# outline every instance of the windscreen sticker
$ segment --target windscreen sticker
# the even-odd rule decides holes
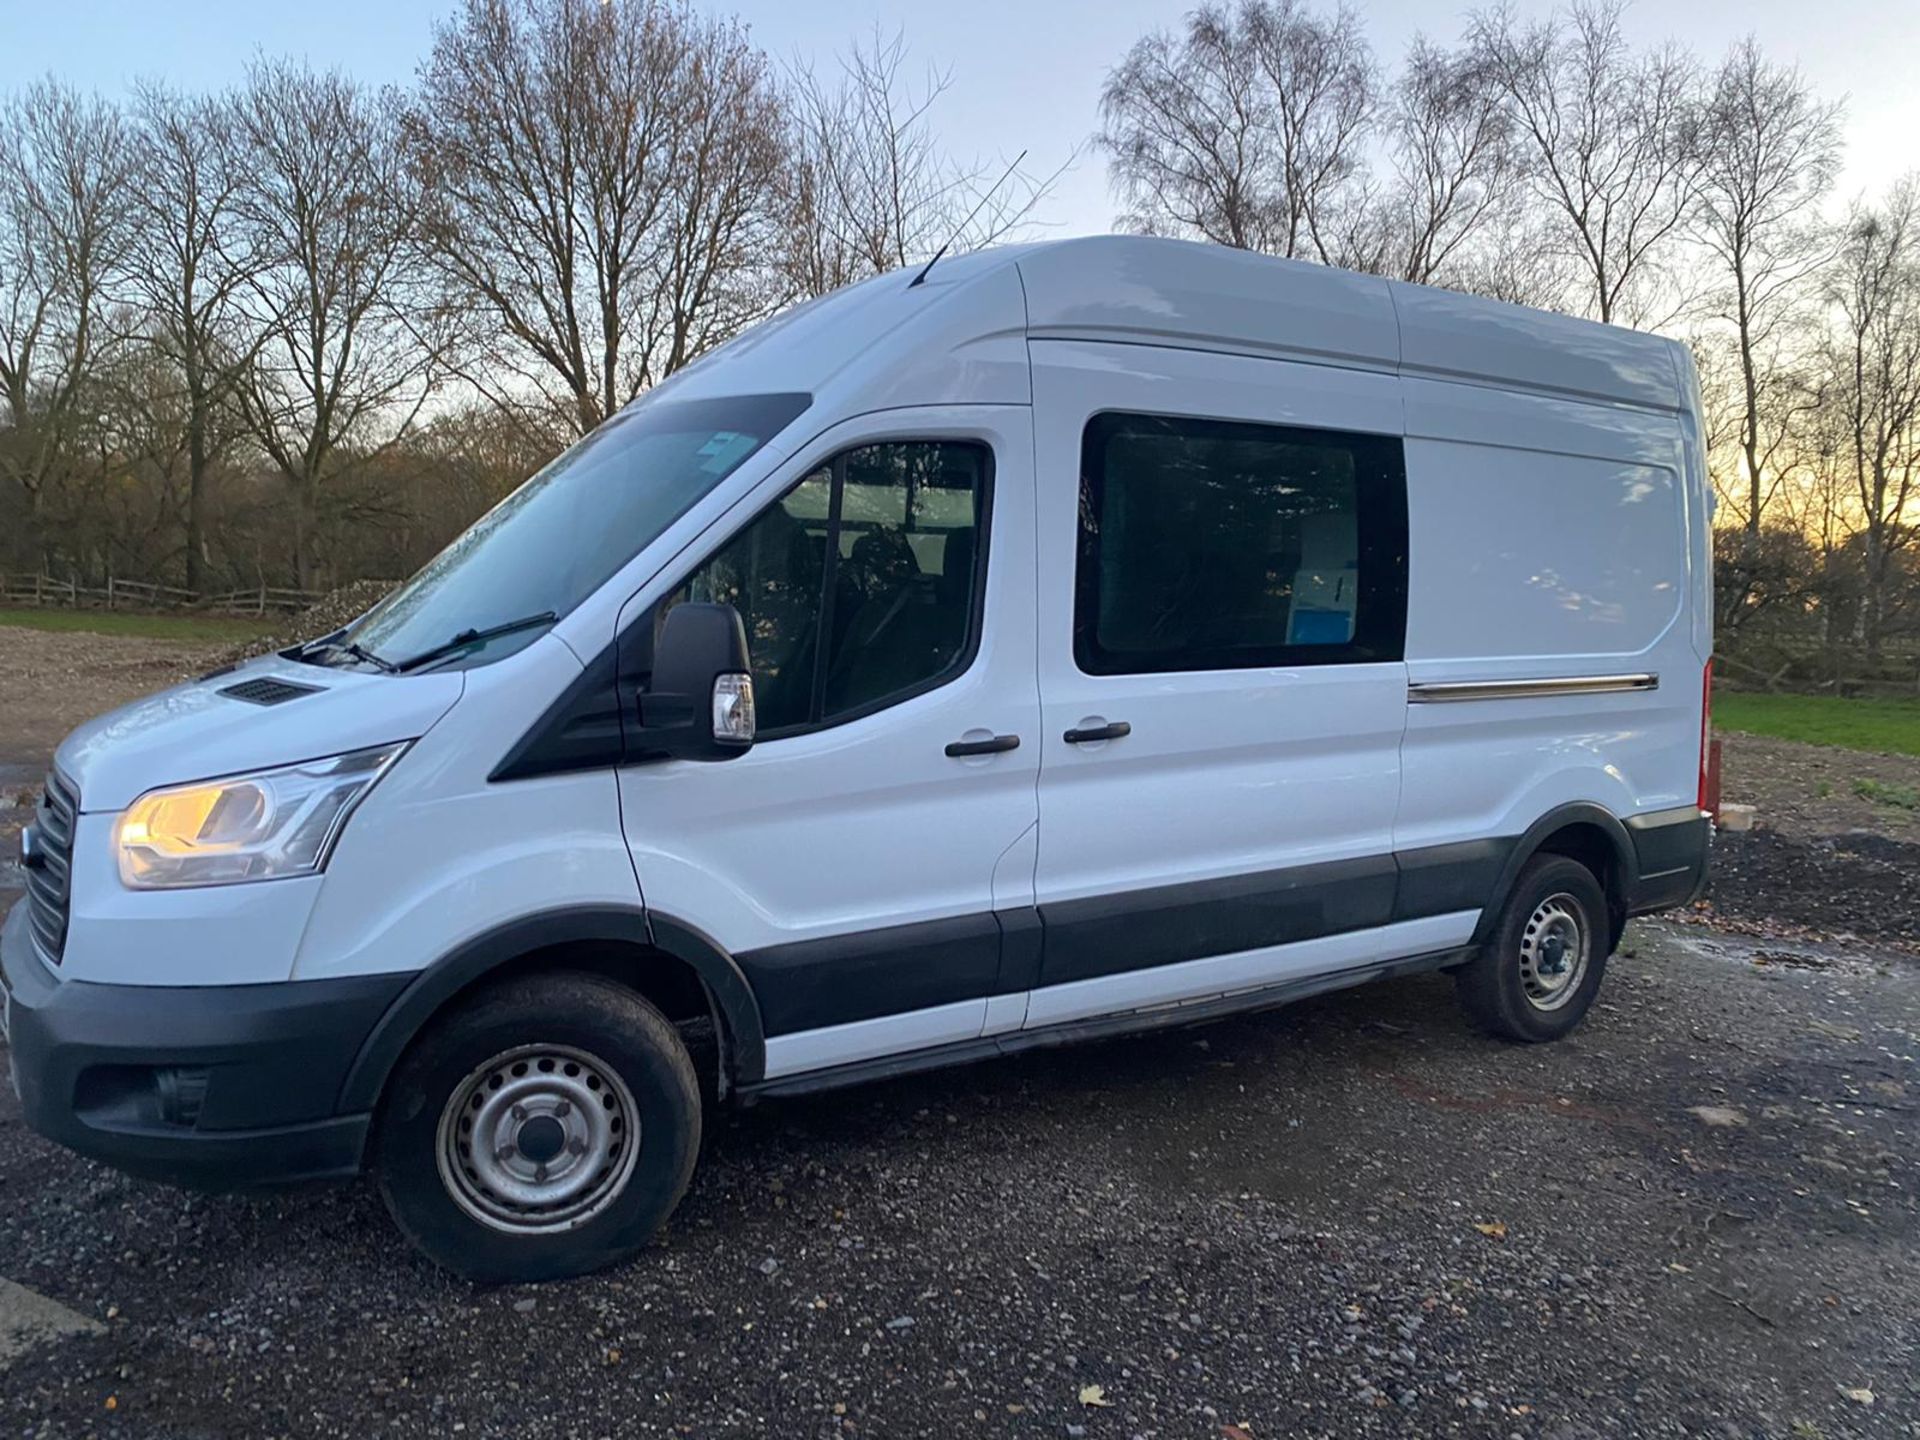
[[[732,431],[718,431],[697,453],[703,458],[701,467],[706,473],[721,474],[731,470],[752,450],[757,442],[754,436]]]

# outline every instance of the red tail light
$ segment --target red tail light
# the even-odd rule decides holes
[[[1717,809],[1717,797],[1712,792],[1710,772],[1712,687],[1713,663],[1710,656],[1703,669],[1699,761],[1698,807],[1705,812]]]

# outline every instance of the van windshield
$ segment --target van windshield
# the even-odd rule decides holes
[[[563,617],[808,407],[811,396],[788,393],[689,401],[642,402],[612,419],[564,452],[467,529],[426,566],[327,648],[391,669],[444,654],[447,664],[499,642],[491,653],[502,655],[538,636],[550,621]]]

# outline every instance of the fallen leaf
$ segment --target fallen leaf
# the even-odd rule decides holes
[[[1224,1440],[1255,1440],[1249,1422],[1242,1422],[1238,1424],[1229,1424],[1223,1425],[1221,1433]]]
[[[118,1406],[117,1396],[109,1395],[104,1402],[104,1408],[109,1411],[117,1410]],[[1868,1403],[1870,1403],[1870,1397]]]
[[[1864,1406],[1872,1406],[1875,1402],[1875,1394],[1870,1388],[1840,1386],[1840,1392],[1845,1398]]]
[[[1109,1408],[1113,1403],[1105,1397],[1102,1385],[1094,1384],[1082,1387],[1078,1394],[1079,1404],[1090,1407]]]
[[[1504,1240],[1508,1232],[1507,1227],[1504,1222],[1495,1221],[1493,1222],[1476,1222],[1473,1228],[1486,1237],[1499,1240]]]

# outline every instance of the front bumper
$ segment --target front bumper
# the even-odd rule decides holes
[[[343,1081],[364,1040],[409,979],[403,975],[229,986],[127,986],[60,980],[45,964],[29,936],[25,903],[16,905],[0,932],[0,987],[4,988],[10,1075],[29,1126],[46,1137],[128,1173],[203,1189],[230,1189],[350,1177],[360,1169],[371,1115],[334,1113]]]

